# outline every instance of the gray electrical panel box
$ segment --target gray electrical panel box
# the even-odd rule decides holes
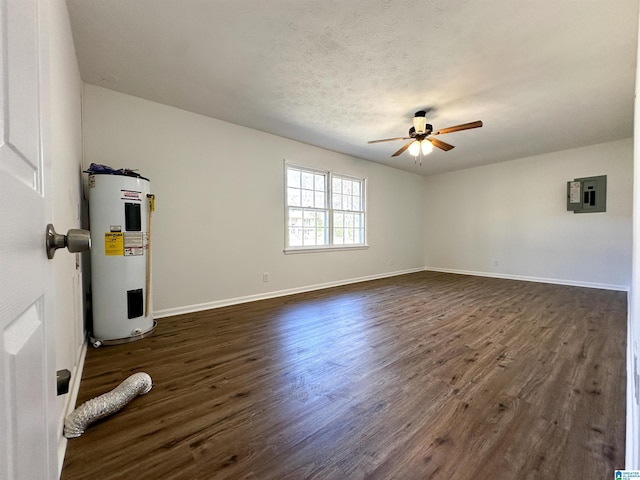
[[[567,182],[567,210],[576,213],[606,212],[606,175],[591,177],[577,178],[572,181]]]

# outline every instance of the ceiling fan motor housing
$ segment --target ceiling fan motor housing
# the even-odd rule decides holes
[[[422,135],[426,136],[431,134],[433,130],[433,128],[431,124],[426,124],[425,127],[425,131],[419,134],[416,133],[416,131],[415,127],[411,127],[409,131],[409,135],[411,138],[415,138],[417,134],[418,135]]]

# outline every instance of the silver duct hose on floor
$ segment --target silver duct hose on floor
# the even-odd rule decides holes
[[[65,438],[75,438],[81,436],[84,432],[88,425],[102,418],[117,412],[137,396],[148,393],[152,387],[152,379],[147,373],[141,372],[132,375],[126,379],[118,386],[109,392],[94,398],[84,403],[68,415],[65,420],[64,431]]]

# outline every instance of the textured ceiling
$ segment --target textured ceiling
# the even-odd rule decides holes
[[[632,136],[638,13],[638,0],[268,0],[67,0],[81,75],[85,82],[424,175],[514,159]],[[391,159],[390,155],[404,144],[400,141],[368,145],[367,140],[407,135],[415,110],[427,109],[429,122],[436,129],[482,119],[485,127],[437,137],[457,147],[447,153],[437,149],[419,167],[408,153]]]

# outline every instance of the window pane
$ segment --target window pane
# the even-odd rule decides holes
[[[334,215],[334,227],[342,227],[344,223],[343,224],[344,220],[343,221],[344,214],[341,212],[335,212]]]
[[[353,229],[351,228],[345,228],[344,231],[344,243],[347,244],[353,244]]]
[[[332,185],[333,193],[342,193],[342,181],[340,178],[334,177],[332,179]]]
[[[342,198],[342,209],[345,210],[352,210],[352,198],[351,196],[343,195]]]
[[[334,228],[334,232],[333,241],[334,244],[342,244],[344,243],[343,238],[343,229],[341,228]]]
[[[353,214],[344,214],[344,225],[347,227],[353,227]]]
[[[315,174],[314,178],[315,180],[315,190],[323,192],[325,191],[325,175]]]
[[[327,245],[328,243],[328,230],[325,228],[319,228],[318,230],[317,228],[316,239],[316,244],[319,245]]]
[[[302,206],[305,207],[313,207],[314,205],[314,195],[313,191],[309,190],[302,190]]]
[[[353,182],[345,180],[343,182],[343,193],[347,195],[351,195],[352,193],[352,184]]]
[[[302,246],[302,230],[298,228],[289,228],[289,245],[292,246]]]
[[[316,212],[316,226],[320,228],[327,227],[328,225],[328,212],[324,211],[320,211]]]
[[[317,208],[325,208],[325,196],[324,192],[320,192],[316,191],[314,197],[315,197],[315,201],[314,206]]]
[[[310,228],[306,228],[304,229],[303,230],[303,244],[306,245],[315,245],[315,229]]]
[[[287,191],[287,204],[290,206],[299,206],[301,205],[300,200],[300,190],[298,189],[292,188],[288,188]]]
[[[301,172],[301,174],[302,188],[306,189],[313,190],[314,184],[314,175],[311,173],[305,172]]]
[[[342,196],[334,193],[332,197],[333,198],[332,207],[335,209],[342,209]]]
[[[353,195],[360,196],[360,182],[354,181],[353,184],[353,192],[352,190]]]
[[[305,209],[303,219],[304,217],[304,226],[307,227],[315,227],[315,223],[316,217],[315,211],[310,210],[306,210]]]
[[[291,168],[287,168],[287,186],[291,187],[295,187],[299,188],[300,186],[300,171]]]
[[[289,226],[302,226],[302,210],[298,209],[289,209]]]
[[[353,197],[352,200],[353,204],[352,205],[352,209],[355,211],[361,211],[361,209],[360,198],[356,197]]]

